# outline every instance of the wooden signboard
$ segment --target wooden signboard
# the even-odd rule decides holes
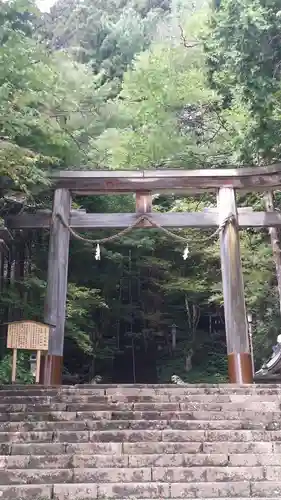
[[[36,383],[38,383],[39,379],[41,359],[41,355],[42,351],[48,351],[49,341],[50,327],[45,324],[33,321],[19,321],[8,324],[7,348],[13,349],[12,378],[12,382],[16,382],[16,374],[17,352],[18,349],[37,351],[36,372]]]

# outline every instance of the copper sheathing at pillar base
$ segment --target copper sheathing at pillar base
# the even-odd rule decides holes
[[[62,385],[62,378],[63,358],[62,356],[49,355],[42,357],[40,375],[40,384],[48,386],[49,385]]]
[[[228,355],[228,371],[229,379],[230,383],[237,384],[249,384],[253,383],[253,378],[251,356],[249,353],[232,353]]]

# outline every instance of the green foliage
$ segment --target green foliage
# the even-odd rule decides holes
[[[100,294],[101,290],[90,289],[86,287],[79,287],[71,283],[70,283],[68,287],[67,312],[66,335],[74,339],[80,349],[85,353],[91,355],[96,355],[96,351],[98,347],[98,343],[94,341],[96,334],[96,325],[92,318],[94,311],[107,307]]]
[[[32,32],[30,16],[35,17],[36,11],[31,2],[25,6],[24,13],[18,22],[14,13],[18,7],[16,2],[0,3],[0,14],[3,20],[0,32],[1,45],[0,56],[0,169],[3,187],[14,188],[28,193],[42,185],[48,184],[46,175],[51,167],[70,165],[79,161],[81,148],[80,141],[81,135],[85,133],[85,123],[82,127],[80,107],[89,108],[96,101],[93,97],[96,85],[86,69],[62,54],[51,54]],[[76,111],[80,118],[73,116],[72,122],[68,121],[68,114]]]
[[[227,383],[227,359],[225,353],[225,344],[220,342],[215,342],[212,349],[204,331],[198,331],[198,336],[205,339],[204,346],[198,349],[197,354],[194,358],[193,367],[191,371],[187,372],[185,368],[183,354],[185,347],[185,342],[181,342],[178,344],[176,352],[171,355],[171,352],[167,351],[158,361],[158,378],[160,383],[164,383],[171,382],[171,378],[173,374],[178,375],[186,383]]]
[[[280,61],[281,51],[279,41],[279,35],[281,22],[279,1],[249,0],[240,0],[236,2],[225,0],[221,2],[220,8],[214,15],[210,31],[206,40],[206,44],[209,61],[211,80],[215,88],[223,95],[228,106],[237,105],[245,111],[250,122],[249,126],[245,127],[243,154],[247,156],[246,161],[271,161],[279,159],[280,155],[280,143],[279,139],[280,119]],[[246,146],[250,148],[250,152],[246,155]]]
[[[155,27],[169,6],[169,1],[125,1],[118,1],[106,0],[94,2],[87,0],[83,2],[68,0],[61,0],[53,7],[51,15],[45,17],[45,32],[50,41],[50,45],[55,49],[66,49],[75,56],[78,61],[90,64],[94,73],[102,75],[102,82],[113,80],[112,90],[113,94],[115,85],[119,86],[119,80],[135,55],[143,50],[150,43]]]
[[[29,384],[33,383],[33,377],[30,371],[29,360],[29,356],[22,352],[19,352],[17,360],[17,383],[24,384]],[[1,359],[0,364],[0,384],[10,384],[12,375],[12,354],[8,353]]]
[[[96,142],[99,153],[98,159],[104,157],[111,168],[132,168],[156,166],[183,166],[191,168],[204,164],[212,163],[212,155],[217,154],[219,143],[217,135],[220,130],[215,111],[216,103],[216,95],[205,83],[205,75],[203,70],[204,56],[198,37],[205,17],[196,14],[184,25],[184,32],[178,32],[176,36],[161,43],[157,42],[152,43],[149,50],[145,51],[136,58],[133,68],[125,73],[122,90],[112,110],[116,117],[115,126],[106,129]],[[216,143],[212,140],[216,137]]]

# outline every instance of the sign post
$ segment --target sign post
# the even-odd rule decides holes
[[[37,352],[36,363],[36,383],[39,383],[40,368],[41,362],[41,354],[48,351],[50,327],[45,324],[33,321],[19,321],[8,324],[7,348],[13,349],[12,374],[12,383],[15,383],[16,377],[17,353],[19,349],[35,351]]]

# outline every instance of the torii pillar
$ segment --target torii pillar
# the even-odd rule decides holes
[[[228,360],[228,370],[230,383],[244,384],[253,382],[253,374],[247,322],[241,259],[240,253],[239,230],[235,190],[231,187],[223,187],[219,189],[218,198],[218,207],[220,219],[220,225],[231,213],[233,216],[233,221],[227,223],[220,234],[220,245],[224,308],[226,336]]]
[[[48,355],[42,358],[42,366],[40,376],[40,383],[44,385],[62,385],[62,380],[64,336],[67,288],[69,245],[70,233],[56,214],[60,214],[65,221],[69,224],[71,205],[71,195],[69,189],[55,189],[52,216],[50,231],[47,284],[47,288],[45,302],[44,319],[45,323],[50,325],[50,335]]]

